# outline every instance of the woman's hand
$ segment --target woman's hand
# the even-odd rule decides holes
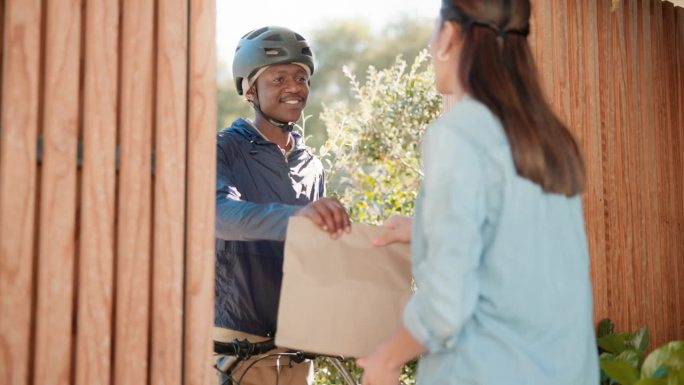
[[[382,226],[386,230],[383,235],[373,240],[373,244],[376,246],[384,246],[395,242],[406,243],[411,243],[412,223],[412,218],[408,216],[395,214],[390,217]]]
[[[396,332],[386,341],[377,348],[375,352],[368,356],[357,359],[357,364],[365,370],[362,379],[362,385],[398,385],[401,372],[403,365],[413,358],[425,352],[424,346],[413,337],[403,325],[400,325]]]
[[[379,350],[369,356],[357,360],[357,364],[365,370],[362,377],[362,385],[397,385],[399,382],[402,366],[393,366],[384,360],[382,356],[381,350]]]
[[[295,216],[302,216],[310,219],[323,230],[327,232],[335,239],[344,232],[351,232],[351,221],[346,210],[340,201],[335,198],[321,198],[303,207],[295,212]]]

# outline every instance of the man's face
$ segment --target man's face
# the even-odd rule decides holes
[[[263,112],[279,120],[290,122],[296,122],[300,117],[308,99],[309,89],[308,83],[309,77],[306,71],[300,66],[296,64],[281,64],[279,65],[274,65],[265,70],[256,80],[256,86],[260,107]],[[254,97],[252,89],[247,94],[249,99]]]

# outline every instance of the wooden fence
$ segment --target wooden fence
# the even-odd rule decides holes
[[[675,339],[684,340],[684,9],[659,0],[620,0],[613,10],[609,0],[535,1],[532,43],[547,95],[564,120],[572,127],[584,152],[588,173],[588,189],[584,197],[587,232],[589,237],[596,320],[607,317],[614,320],[618,329],[625,330],[647,325],[650,329],[653,347]]]
[[[215,73],[215,0],[0,0],[0,34],[2,38],[0,192],[0,385],[52,384],[206,384],[212,382],[210,331],[213,323],[213,235],[216,96]]]

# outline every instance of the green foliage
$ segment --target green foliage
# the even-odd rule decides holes
[[[645,360],[641,369],[642,378],[657,378],[667,380],[667,385],[678,384],[684,384],[684,341],[673,341],[653,351]]]
[[[334,367],[324,358],[317,358],[314,364],[315,368],[314,379],[314,384],[325,385],[346,385],[344,379]],[[417,361],[415,360],[406,364],[403,369],[399,379],[399,385],[415,385],[415,377],[417,366]],[[356,363],[354,359],[347,359],[342,362],[346,368],[356,379],[359,384],[363,371]]]
[[[344,379],[334,367],[324,358],[317,358],[314,364],[316,369],[314,375],[314,383],[322,385],[346,385]],[[343,363],[346,369],[358,380],[361,378],[362,370],[356,363],[354,359],[347,359],[343,361]]]
[[[338,196],[349,209],[353,220],[359,222],[378,224],[393,213],[412,214],[414,201],[420,184],[419,144],[423,133],[428,124],[437,117],[441,110],[441,97],[433,87],[433,74],[426,51],[422,51],[410,67],[398,56],[391,67],[381,71],[369,66],[364,84],[359,83],[349,69],[344,70],[351,83],[355,100],[351,102],[340,102],[325,107],[322,117],[328,131],[328,140],[319,151],[328,171],[328,186],[333,195]]]
[[[615,333],[613,324],[609,319],[604,319],[599,323],[597,341],[599,347],[602,385],[667,385],[684,384],[684,341],[673,341],[653,351],[644,359],[646,350],[649,343],[649,333],[647,328],[643,327],[634,332]]]

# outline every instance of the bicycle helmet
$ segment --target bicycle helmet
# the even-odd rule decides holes
[[[242,37],[235,52],[233,63],[233,76],[238,94],[243,95],[246,90],[243,89],[243,79],[251,80],[258,70],[266,66],[289,63],[300,63],[309,68],[311,75],[314,71],[313,54],[310,47],[304,37],[287,28],[275,26],[268,26],[251,31]]]

